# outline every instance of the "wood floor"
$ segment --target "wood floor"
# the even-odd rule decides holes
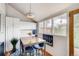
[[[54,56],[52,55],[48,52],[42,49],[41,48],[41,52],[45,55],[42,56]],[[6,51],[5,56],[10,56],[11,55],[11,51],[7,52]]]
[[[49,53],[49,52],[42,50],[40,50],[44,53],[45,51],[45,55],[43,56],[54,56]]]

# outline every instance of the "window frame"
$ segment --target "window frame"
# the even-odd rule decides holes
[[[45,29],[45,21],[48,21],[50,19],[51,20],[51,30],[50,31],[52,32],[49,35],[64,36],[67,37],[67,34],[68,32],[67,32],[67,29],[68,29],[68,13],[62,13],[62,14],[57,15],[51,18],[41,21],[37,23],[43,22],[43,33],[40,33],[38,32],[38,34],[48,34],[44,32],[44,29]],[[66,34],[65,35],[61,35],[61,34],[54,34],[54,30],[53,31],[54,23],[53,22],[54,22],[54,19],[52,18],[57,17],[66,14],[67,24],[66,24]],[[38,27],[39,28],[39,27]],[[39,30],[38,31],[39,31]]]
[[[65,14],[66,14],[66,18],[65,18],[67,23],[66,26],[66,31],[65,35],[61,34],[63,35],[59,34],[55,34],[54,32],[54,29],[53,30],[52,33],[53,35],[60,36],[65,36],[66,38],[67,34],[67,28],[68,24],[67,26],[68,22],[68,14],[66,13],[62,13],[64,14],[61,14],[57,16],[53,17],[53,28],[54,28],[54,22],[54,18],[59,17],[60,17]]]

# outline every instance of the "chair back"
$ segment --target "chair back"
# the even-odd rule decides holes
[[[44,43],[40,43],[39,46],[42,47],[44,46]]]

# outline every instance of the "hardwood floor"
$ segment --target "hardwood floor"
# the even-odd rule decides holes
[[[42,50],[40,50],[44,53],[45,51],[45,55],[43,56],[54,56],[49,53],[49,52]]]
[[[7,51],[9,52],[5,52],[5,56],[10,56],[11,55],[11,51]]]
[[[41,50],[42,54],[43,52],[43,56],[54,56],[52,55],[48,52],[43,50],[44,49],[40,49],[38,50]],[[5,53],[5,56],[10,56],[11,55],[11,51],[9,51]]]

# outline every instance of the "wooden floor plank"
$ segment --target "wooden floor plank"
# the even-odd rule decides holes
[[[43,56],[54,56],[49,53],[49,52],[43,50],[43,49],[41,50],[44,54],[45,51],[45,55]]]

